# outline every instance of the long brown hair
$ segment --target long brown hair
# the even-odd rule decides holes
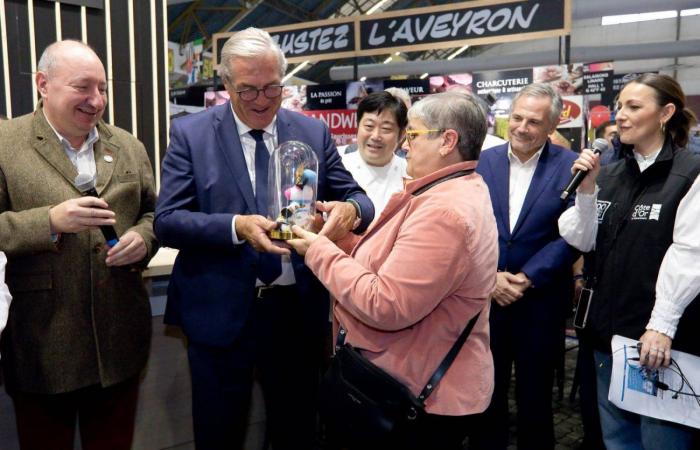
[[[670,103],[674,104],[676,108],[674,113],[670,119],[666,122],[665,127],[666,138],[670,135],[674,144],[679,147],[685,147],[688,141],[689,131],[693,123],[697,122],[697,117],[690,109],[686,107],[686,97],[681,87],[678,82],[668,75],[651,73],[646,73],[629,82],[632,83],[638,83],[646,85],[654,90],[658,105],[662,107]]]

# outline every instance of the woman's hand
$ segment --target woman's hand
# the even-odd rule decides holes
[[[299,255],[304,256],[308,250],[310,246],[318,237],[318,235],[312,232],[304,230],[304,229],[297,225],[292,226],[292,230],[298,238],[292,239],[287,241],[287,244],[293,248]]]
[[[600,170],[600,155],[595,154],[591,149],[583,149],[580,154],[578,159],[573,162],[572,173],[573,173],[577,170],[581,170],[585,172],[589,172],[582,181],[577,190],[577,192],[585,194],[593,194],[595,191],[595,182]]]
[[[649,368],[656,369],[661,366],[668,367],[671,361],[671,349],[672,339],[666,335],[652,330],[647,330],[640,339],[642,346],[640,352],[640,363]]]

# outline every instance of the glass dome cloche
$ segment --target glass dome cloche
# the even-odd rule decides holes
[[[277,222],[276,228],[269,232],[271,239],[286,240],[295,238],[291,229],[292,225],[298,225],[305,229],[310,229],[315,216],[315,203],[317,198],[318,164],[317,156],[307,144],[297,141],[288,141],[279,145],[272,153],[269,161],[268,174],[268,216]]]

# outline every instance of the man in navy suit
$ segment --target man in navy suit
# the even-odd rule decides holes
[[[517,435],[519,449],[554,449],[553,417],[551,408],[553,376],[556,358],[564,338],[564,322],[572,294],[572,265],[577,254],[559,235],[557,224],[560,214],[574,202],[562,202],[559,197],[571,175],[570,169],[577,154],[548,142],[548,136],[556,129],[562,107],[561,97],[547,84],[532,84],[520,91],[514,99],[509,119],[509,142],[482,153],[477,170],[489,187],[499,233],[499,259],[496,288],[492,294],[491,323],[491,344],[495,365],[495,387],[491,405],[482,417],[483,421],[472,441],[472,448],[505,449],[508,444],[508,392],[513,362],[516,373]]]
[[[251,28],[236,33],[223,47],[219,70],[230,97],[230,102],[172,122],[170,145],[162,165],[162,184],[156,209],[155,232],[163,244],[180,250],[171,274],[165,322],[181,326],[188,339],[188,355],[192,379],[194,435],[197,449],[241,448],[244,442],[254,369],[258,375],[263,389],[267,418],[267,435],[275,449],[313,448],[315,435],[315,399],[324,339],[328,329],[329,294],[303,263],[303,259],[270,241],[266,233],[276,225],[265,216],[267,192],[267,162],[272,149],[288,140],[307,142],[319,159],[318,198],[327,202],[318,207],[329,214],[321,233],[335,240],[352,230],[362,232],[374,217],[373,204],[344,168],[326,126],[320,121],[281,108],[282,78],[286,70],[286,58],[267,32]]]

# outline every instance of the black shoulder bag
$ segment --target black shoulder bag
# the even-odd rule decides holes
[[[421,428],[421,423],[427,416],[424,406],[426,400],[433,392],[458,354],[480,316],[480,312],[471,319],[418,396],[414,396],[406,386],[362,356],[359,350],[345,343],[346,331],[340,328],[336,343],[336,351],[329,368],[322,380],[320,388],[320,413],[329,439],[335,444],[354,447],[377,448],[409,448],[415,431]],[[433,186],[448,179],[464,176],[473,171],[461,171],[438,180],[416,191],[413,195],[418,195]]]

